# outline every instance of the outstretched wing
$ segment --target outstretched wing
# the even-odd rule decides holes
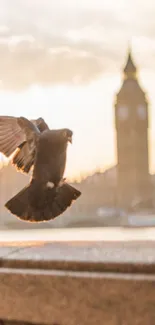
[[[0,152],[4,154],[7,158],[8,157],[16,150],[19,145],[25,141],[26,141],[26,136],[25,134],[19,125],[18,122],[17,118],[13,117],[4,116],[0,116]]]
[[[42,132],[46,130],[49,130],[49,128],[47,124],[46,123],[43,118],[39,118],[36,120],[31,120],[31,122],[37,126],[40,132]]]
[[[14,153],[12,160],[12,162],[18,170],[28,172],[33,164],[35,155],[35,139],[34,135],[38,132],[38,133],[43,131],[49,128],[45,122],[41,117],[36,120],[32,120],[30,121],[24,118],[18,118],[10,116],[0,116],[0,152],[3,153],[6,157],[10,157]]]
[[[35,146],[31,145],[32,144],[27,142],[29,141],[25,141],[19,146],[17,152],[16,151],[12,159],[12,163],[16,168],[19,171],[23,171],[21,172],[27,173],[29,172],[34,163],[35,155]],[[38,118],[37,120],[31,120],[31,122],[35,125],[36,125],[40,132],[42,132],[48,129],[49,129],[48,126],[42,118]]]

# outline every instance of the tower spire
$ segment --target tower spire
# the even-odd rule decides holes
[[[136,65],[134,63],[132,56],[131,46],[129,43],[127,57],[127,62],[123,70],[124,70],[125,79],[126,78],[130,78],[135,79],[137,70]]]

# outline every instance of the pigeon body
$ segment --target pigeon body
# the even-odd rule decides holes
[[[28,173],[33,166],[32,176],[30,184],[21,191],[6,203],[5,206],[14,214],[18,217],[23,220],[34,222],[39,222],[52,219],[64,212],[72,203],[72,201],[77,199],[82,193],[64,181],[63,177],[66,164],[66,154],[68,142],[72,140],[72,131],[68,129],[50,130],[45,122],[42,118],[30,121],[23,117],[18,118],[12,117],[6,117],[2,116],[0,119],[0,151],[8,157],[13,154],[12,159],[12,164],[16,167],[18,171]]]
[[[46,130],[45,132],[41,133],[37,144],[37,149],[34,168],[33,173],[33,177],[40,180],[40,181],[47,182],[49,181],[54,183],[56,187],[60,182],[63,176],[66,164],[66,153],[68,141],[72,138],[72,131],[71,131],[67,129],[61,129],[59,130]]]

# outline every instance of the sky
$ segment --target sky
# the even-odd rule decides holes
[[[138,0],[120,0],[114,1],[108,0],[0,0],[0,115],[23,115],[29,118],[43,117],[51,128],[69,127],[74,131],[73,145],[69,145],[66,172],[68,178],[83,176],[99,169],[103,170],[116,163],[115,135],[114,122],[114,106],[115,95],[122,83],[122,70],[125,63],[128,47],[130,42],[135,63],[138,67],[140,83],[148,95],[151,122],[150,127],[150,171],[155,173],[155,94],[154,90],[155,80],[155,4],[153,0],[142,1]]]

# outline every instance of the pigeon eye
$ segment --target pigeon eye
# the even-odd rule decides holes
[[[67,132],[65,131],[63,131],[63,137],[66,138],[67,136]]]

